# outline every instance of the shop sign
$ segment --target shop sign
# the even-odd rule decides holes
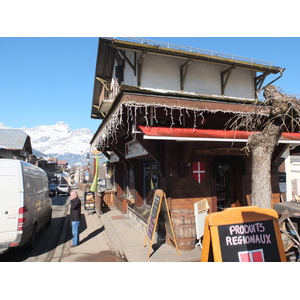
[[[150,257],[152,247],[157,226],[159,216],[160,214],[163,219],[166,231],[166,235],[169,240],[175,245],[178,255],[180,255],[179,252],[171,218],[170,215],[168,206],[165,193],[161,190],[157,188],[154,195],[151,209],[150,214],[148,221],[144,243],[144,248],[147,244],[147,240],[149,241],[150,245],[148,253],[148,257]]]
[[[125,144],[125,156],[128,160],[128,158],[133,158],[143,156],[148,154],[148,152],[135,140],[134,140]]]
[[[193,175],[194,179],[199,183],[201,183],[204,179],[206,174],[205,173],[205,162],[194,162],[192,163]]]
[[[94,192],[85,192],[84,195],[84,206],[85,210],[95,210],[95,196]]]
[[[205,220],[205,225],[203,243],[203,247],[201,261],[205,262],[209,261],[226,262],[275,262],[286,261],[284,249],[278,222],[278,216],[276,211],[272,209],[263,209],[252,206],[247,207],[229,208],[221,212],[208,215]]]

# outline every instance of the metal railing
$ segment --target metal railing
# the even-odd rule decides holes
[[[113,39],[130,42],[134,43],[145,44],[158,47],[184,51],[189,52],[203,54],[211,56],[240,61],[256,64],[264,65],[269,66],[273,66],[276,65],[272,62],[265,61],[241,56],[224,53],[210,50],[206,50],[187,46],[179,45],[163,42],[150,40],[141,38],[125,37],[115,37],[111,39]]]

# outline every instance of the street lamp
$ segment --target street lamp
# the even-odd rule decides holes
[[[90,162],[90,157],[89,153],[87,153],[86,160],[86,165],[89,166]]]
[[[90,157],[89,153],[87,153],[86,158],[87,172],[85,178],[87,184],[86,187],[86,191],[90,190],[89,189],[89,183],[90,175],[89,173],[90,169],[89,171],[90,163]]]

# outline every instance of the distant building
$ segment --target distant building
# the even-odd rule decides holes
[[[38,157],[35,156],[37,155],[32,154],[31,156],[30,154],[29,161],[28,162],[34,165],[37,165],[38,159],[39,161]]]
[[[51,160],[51,158],[48,158],[40,157],[35,164],[37,166],[41,168],[47,173],[48,179],[49,181],[56,182],[58,181],[56,176],[55,175],[56,170],[57,172],[58,167],[57,162],[56,164],[55,160]]]
[[[32,154],[31,137],[23,131],[19,129],[8,129],[0,129],[0,158],[13,158],[26,161],[30,161],[30,157]]]
[[[49,157],[47,158],[48,162],[49,162],[57,164],[58,162],[58,158],[56,157]]]
[[[58,164],[54,161],[48,158],[40,157],[36,164],[39,167],[43,169],[47,172],[56,172],[58,168]]]
[[[63,160],[57,162],[58,166],[58,169],[62,171],[62,172],[67,171],[68,167],[68,162]]]

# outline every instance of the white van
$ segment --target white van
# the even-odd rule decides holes
[[[28,243],[29,247],[33,248],[35,242],[36,234],[44,225],[50,225],[52,216],[52,202],[49,196],[48,179],[45,171],[38,167],[20,160],[10,159],[0,159],[0,254],[4,253],[11,247],[21,246]]]

